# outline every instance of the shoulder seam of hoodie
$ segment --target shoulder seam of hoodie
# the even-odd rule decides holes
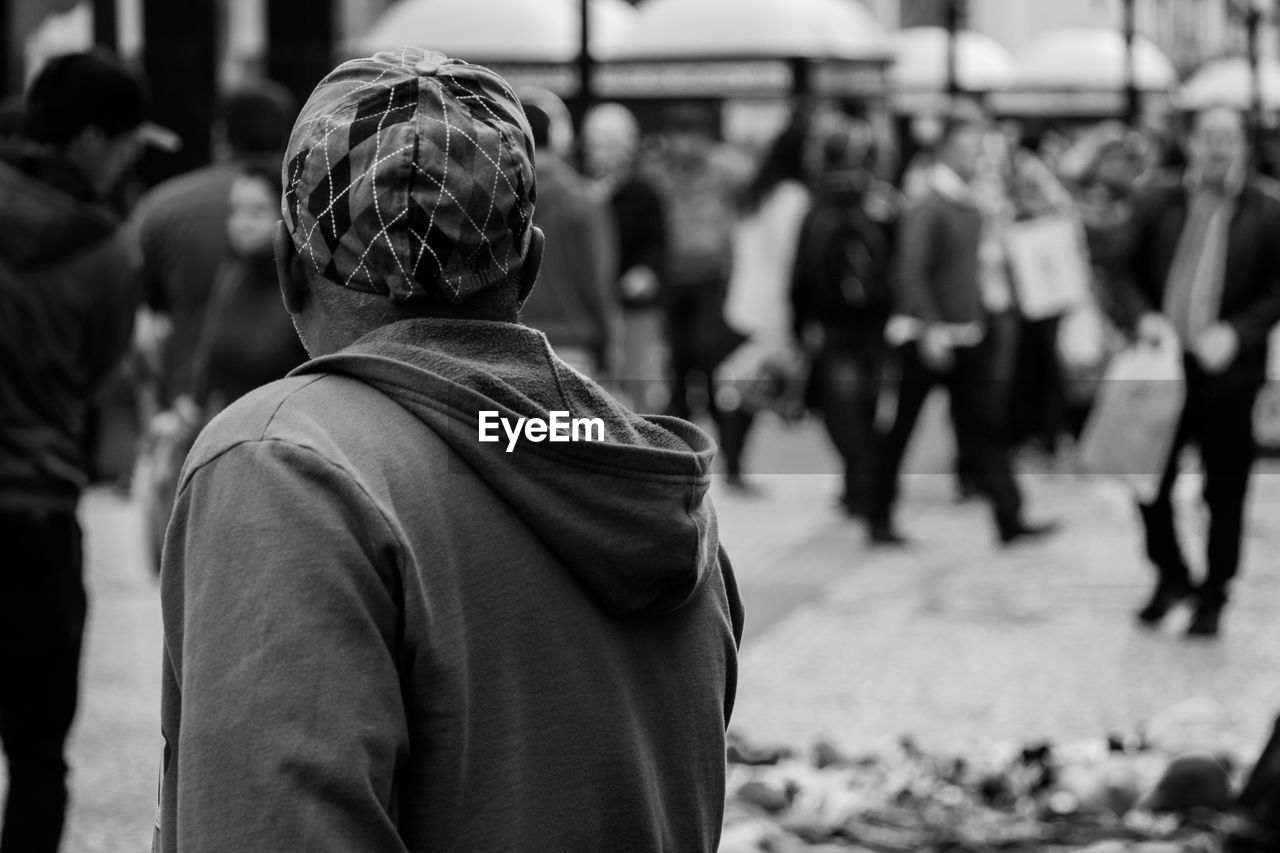
[[[408,549],[382,506],[352,472],[338,462],[327,457],[315,447],[278,436],[265,436],[258,438],[246,438],[235,441],[192,468],[184,478],[179,495],[187,489],[197,473],[232,451],[252,445],[259,446],[278,445],[296,450],[321,462],[323,466],[336,472],[345,480],[350,483],[377,515],[395,543],[397,552],[396,569],[402,589],[406,579],[406,556]],[[403,601],[398,601],[399,605],[403,606]]]

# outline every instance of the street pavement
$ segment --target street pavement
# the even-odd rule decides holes
[[[1004,551],[995,546],[992,524],[982,504],[953,504],[951,478],[940,474],[951,451],[935,404],[914,447],[904,490],[901,525],[916,541],[907,551],[870,551],[860,526],[836,513],[834,461],[821,430],[814,422],[788,427],[765,420],[754,433],[748,456],[762,494],[748,498],[714,485],[721,534],[735,567],[748,612],[733,729],[751,741],[805,748],[821,737],[849,750],[876,749],[910,733],[921,743],[964,749],[1038,738],[1067,740],[1130,730],[1158,712],[1189,700],[1229,744],[1260,745],[1280,705],[1280,638],[1274,626],[1280,610],[1280,464],[1265,462],[1254,485],[1245,573],[1217,641],[1191,641],[1181,635],[1188,614],[1177,613],[1158,631],[1141,631],[1131,617],[1152,579],[1140,555],[1134,508],[1118,488],[1040,463],[1023,467],[1030,513],[1063,521],[1064,532],[1048,542]],[[84,506],[91,606],[81,708],[71,746],[73,801],[65,852],[102,853],[148,849],[161,751],[158,717],[161,641],[157,585],[141,558],[140,520],[129,502],[106,490],[88,494]],[[1198,521],[1193,477],[1178,494],[1190,528]]]

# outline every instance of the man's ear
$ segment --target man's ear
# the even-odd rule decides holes
[[[535,284],[541,269],[545,244],[545,236],[542,230],[536,226],[531,226],[531,235],[530,242],[518,275],[518,300],[522,306]]]
[[[305,276],[301,274],[299,259],[291,237],[283,221],[277,221],[273,230],[273,249],[278,281],[284,304],[290,314],[300,314],[309,295],[309,286]]]

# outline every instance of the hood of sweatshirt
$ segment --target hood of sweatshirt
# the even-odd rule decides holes
[[[708,494],[714,444],[700,429],[678,418],[635,414],[555,357],[541,332],[517,324],[454,320],[409,320],[381,328],[339,353],[311,360],[292,374],[337,373],[360,379],[387,394],[442,437],[470,468],[506,500],[515,512],[610,612],[621,615],[671,612],[688,603],[715,569],[720,554],[715,516]],[[604,440],[552,441],[511,440],[498,418],[514,428],[521,418],[551,421],[553,411],[567,413],[566,418],[599,418]],[[480,412],[497,413],[488,417],[498,441],[479,441]]]
[[[106,207],[86,200],[87,185],[70,164],[55,157],[30,150],[9,149],[0,154],[0,260],[17,270],[36,269],[58,263],[112,235],[119,223]]]

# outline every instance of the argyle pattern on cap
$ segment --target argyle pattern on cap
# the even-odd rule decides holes
[[[397,51],[343,63],[317,86],[295,124],[284,160],[282,213],[301,258],[316,272],[346,288],[387,295],[394,301],[458,302],[501,281],[520,267],[527,249],[536,193],[532,136],[519,101],[509,85],[490,70],[408,46]]]

